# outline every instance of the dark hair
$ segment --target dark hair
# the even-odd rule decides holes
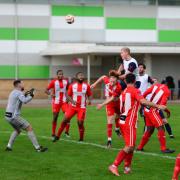
[[[79,74],[83,74],[83,72],[77,72],[76,74],[76,78]]]
[[[119,75],[116,70],[110,70],[109,72],[109,76],[112,76],[118,78],[119,76]]]
[[[144,69],[146,69],[146,65],[144,63],[139,63],[138,66],[139,68],[139,66],[143,66]]]
[[[131,74],[127,74],[125,78],[127,84],[131,84],[135,83],[136,79],[136,76],[134,74],[130,73]]]
[[[56,74],[57,72],[57,76],[59,72],[63,72],[63,70],[57,70]]]
[[[175,87],[174,78],[171,76],[167,76],[165,80],[167,85],[170,89],[174,89]]]
[[[166,80],[163,79],[161,82],[161,84],[166,84],[167,83]]]
[[[22,82],[20,81],[22,80],[14,80],[13,84],[14,86],[15,87]]]

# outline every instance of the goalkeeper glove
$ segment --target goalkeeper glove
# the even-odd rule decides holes
[[[34,97],[34,93],[35,89],[34,88],[30,89],[30,90],[25,92],[25,96],[31,95],[29,96]]]

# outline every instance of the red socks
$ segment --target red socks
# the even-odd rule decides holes
[[[58,130],[57,137],[60,137],[63,131],[67,124],[68,123],[62,122],[59,129]]]
[[[68,133],[69,133],[70,123],[67,123],[65,132]]]
[[[108,139],[111,139],[112,137],[112,124],[107,124],[107,133]]]
[[[160,148],[161,150],[165,150],[166,148],[166,140],[165,131],[163,130],[158,130],[158,137],[160,144]]]
[[[52,135],[55,135],[56,131],[57,123],[56,121],[52,121]]]
[[[129,153],[131,154],[127,154],[124,160],[124,167],[130,167],[132,162],[133,154],[134,153]]]
[[[85,130],[84,125],[79,125],[79,130],[80,140],[83,140],[84,138],[84,132]]]
[[[143,148],[147,143],[148,142],[150,137],[151,137],[152,134],[150,132],[146,131],[144,132],[146,133],[144,133],[140,143],[137,149],[143,149]]]
[[[126,157],[128,154],[123,150],[121,150],[118,154],[113,164],[113,165],[118,166],[119,166]]]
[[[178,176],[180,172],[180,154],[178,154],[178,157],[177,155],[176,160],[173,174],[173,178],[171,179],[175,180],[178,180]]]
[[[166,139],[164,130],[158,130],[158,139],[160,143],[160,146],[161,150],[165,150],[166,148]],[[146,131],[143,136],[139,145],[137,149],[143,149],[143,148],[146,144],[151,136],[151,132],[150,134],[148,131]]]
[[[55,135],[56,133],[57,122],[55,121],[53,121],[52,124],[52,135]],[[66,132],[69,133],[70,123],[67,123],[66,126]],[[60,127],[58,131],[58,136],[60,132],[61,135],[60,131],[59,133],[61,127]],[[62,125],[62,124],[61,123],[61,125]],[[64,129],[63,128],[63,130],[64,130]]]

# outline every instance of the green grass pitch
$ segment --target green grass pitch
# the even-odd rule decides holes
[[[118,149],[123,147],[123,141],[117,137],[115,133],[113,135],[113,149],[110,150],[92,145],[93,144],[81,144],[77,143],[79,136],[76,122],[76,118],[72,119],[70,131],[71,138],[67,140],[63,134],[62,138],[68,141],[61,140],[54,144],[50,141],[51,131],[51,121],[52,117],[51,112],[51,108],[34,108],[24,107],[22,114],[32,125],[36,133],[41,144],[49,148],[48,152],[44,153],[39,153],[35,152],[27,136],[22,135],[16,139],[12,152],[4,152],[10,133],[12,129],[4,119],[4,109],[0,108],[0,179],[5,180],[62,180],[78,179],[87,180],[97,180],[102,179],[106,180],[110,179],[133,180],[170,180],[172,175],[175,160],[175,156],[180,152],[180,114],[178,105],[171,105],[170,107],[172,115],[169,121],[172,126],[176,139],[170,139],[167,135],[167,143],[168,147],[176,149],[176,153],[169,155],[164,155],[159,152],[159,143],[157,139],[157,131],[156,131],[148,144],[146,145],[145,150],[146,154],[139,153],[135,153],[132,168],[132,174],[128,175],[124,175],[122,166],[119,167],[119,172],[121,173],[121,177],[116,177],[109,173],[107,169],[117,155]],[[106,142],[106,120],[105,111],[96,111],[95,107],[89,107],[87,113],[87,118],[85,124],[86,129],[85,138],[85,142],[97,144],[105,146]],[[139,142],[142,135],[143,121],[140,117],[137,138],[137,143]],[[62,118],[62,114],[58,121],[58,126]]]

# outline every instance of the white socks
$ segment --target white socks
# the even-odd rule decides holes
[[[13,131],[11,135],[7,146],[8,148],[12,148],[12,146],[16,138],[19,134],[16,130],[14,131]]]
[[[30,139],[32,143],[35,148],[35,149],[39,149],[40,147],[40,146],[37,140],[36,136],[33,131],[29,131],[27,132],[29,139]]]

